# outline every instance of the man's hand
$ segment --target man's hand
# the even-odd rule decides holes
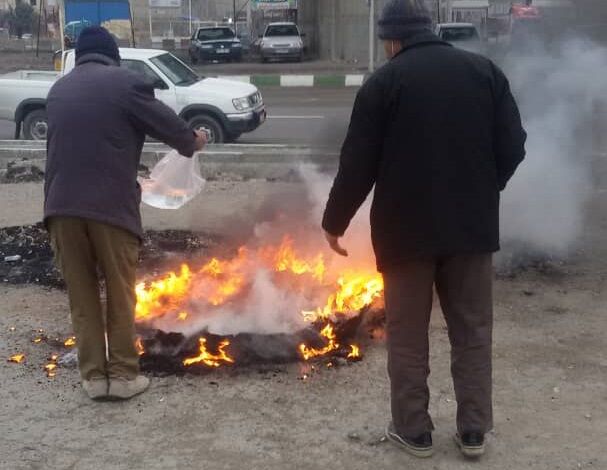
[[[335,236],[325,231],[325,237],[331,248],[331,249],[337,253],[342,256],[348,256],[348,254],[347,250],[343,248],[340,244],[339,239],[341,237]]]
[[[196,130],[194,131],[195,137],[195,150],[198,151],[202,150],[204,148],[208,141],[208,137],[206,133],[206,132],[200,130]]]

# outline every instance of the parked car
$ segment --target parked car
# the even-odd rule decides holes
[[[193,36],[189,50],[189,55],[192,63],[195,64],[201,61],[223,60],[230,61],[239,61],[242,59],[243,49],[241,42],[230,27],[223,26],[217,27],[206,27],[198,28]]]
[[[443,40],[459,48],[476,53],[483,53],[483,48],[481,38],[477,28],[473,23],[442,23],[436,25],[435,33]]]
[[[299,61],[303,61],[304,53],[303,36],[300,32],[296,24],[287,22],[271,23],[266,27],[264,34],[260,36],[259,49],[262,62],[265,62],[271,59],[294,59]]]
[[[221,79],[200,77],[185,64],[170,53],[160,50],[152,50],[120,48],[121,65],[139,74],[155,88],[156,96],[189,123],[192,129],[200,129],[206,131],[209,136],[209,141],[216,143],[234,141],[243,133],[252,131],[261,125],[266,119],[266,112],[262,97],[258,89],[251,84]],[[20,138],[22,127],[24,138],[34,140],[45,140],[47,135],[46,99],[49,91],[55,81],[61,76],[70,72],[75,66],[75,55],[73,50],[64,53],[62,72],[42,71],[17,71],[0,77],[0,119],[10,120],[16,123],[15,139]]]

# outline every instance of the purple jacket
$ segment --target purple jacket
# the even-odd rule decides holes
[[[53,216],[70,216],[86,218],[123,228],[141,237],[143,232],[139,207],[142,193],[136,179],[145,136],[148,135],[176,149],[184,156],[192,156],[195,149],[195,136],[184,121],[169,108],[155,98],[153,88],[133,73],[119,67],[106,57],[94,54],[81,57],[73,71],[57,81],[50,91],[47,99],[48,129],[44,215],[44,221]]]

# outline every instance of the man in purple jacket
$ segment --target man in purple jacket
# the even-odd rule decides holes
[[[155,98],[153,87],[134,74],[120,67],[119,49],[111,35],[102,27],[91,27],[82,31],[76,47],[76,68],[52,86],[46,101],[49,125],[45,188],[44,220],[50,232],[53,249],[67,286],[74,332],[77,338],[79,365],[84,390],[91,399],[128,399],[146,390],[150,381],[139,373],[138,354],[135,347],[134,313],[136,300],[134,288],[140,241],[143,233],[139,208],[141,196],[137,180],[137,171],[145,136],[149,135],[178,150],[182,155],[190,157],[206,143],[204,134],[192,131],[173,111]],[[104,322],[101,305],[98,269],[106,281],[107,309]]]

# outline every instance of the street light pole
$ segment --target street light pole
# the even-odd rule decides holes
[[[192,0],[189,0],[189,33],[190,39],[192,36]]]
[[[374,56],[375,50],[375,0],[368,0],[369,6],[369,60],[368,69],[371,74],[374,70],[374,64],[375,60]]]
[[[233,0],[233,17],[234,29],[236,32],[236,13],[237,15],[236,6],[236,0]]]

